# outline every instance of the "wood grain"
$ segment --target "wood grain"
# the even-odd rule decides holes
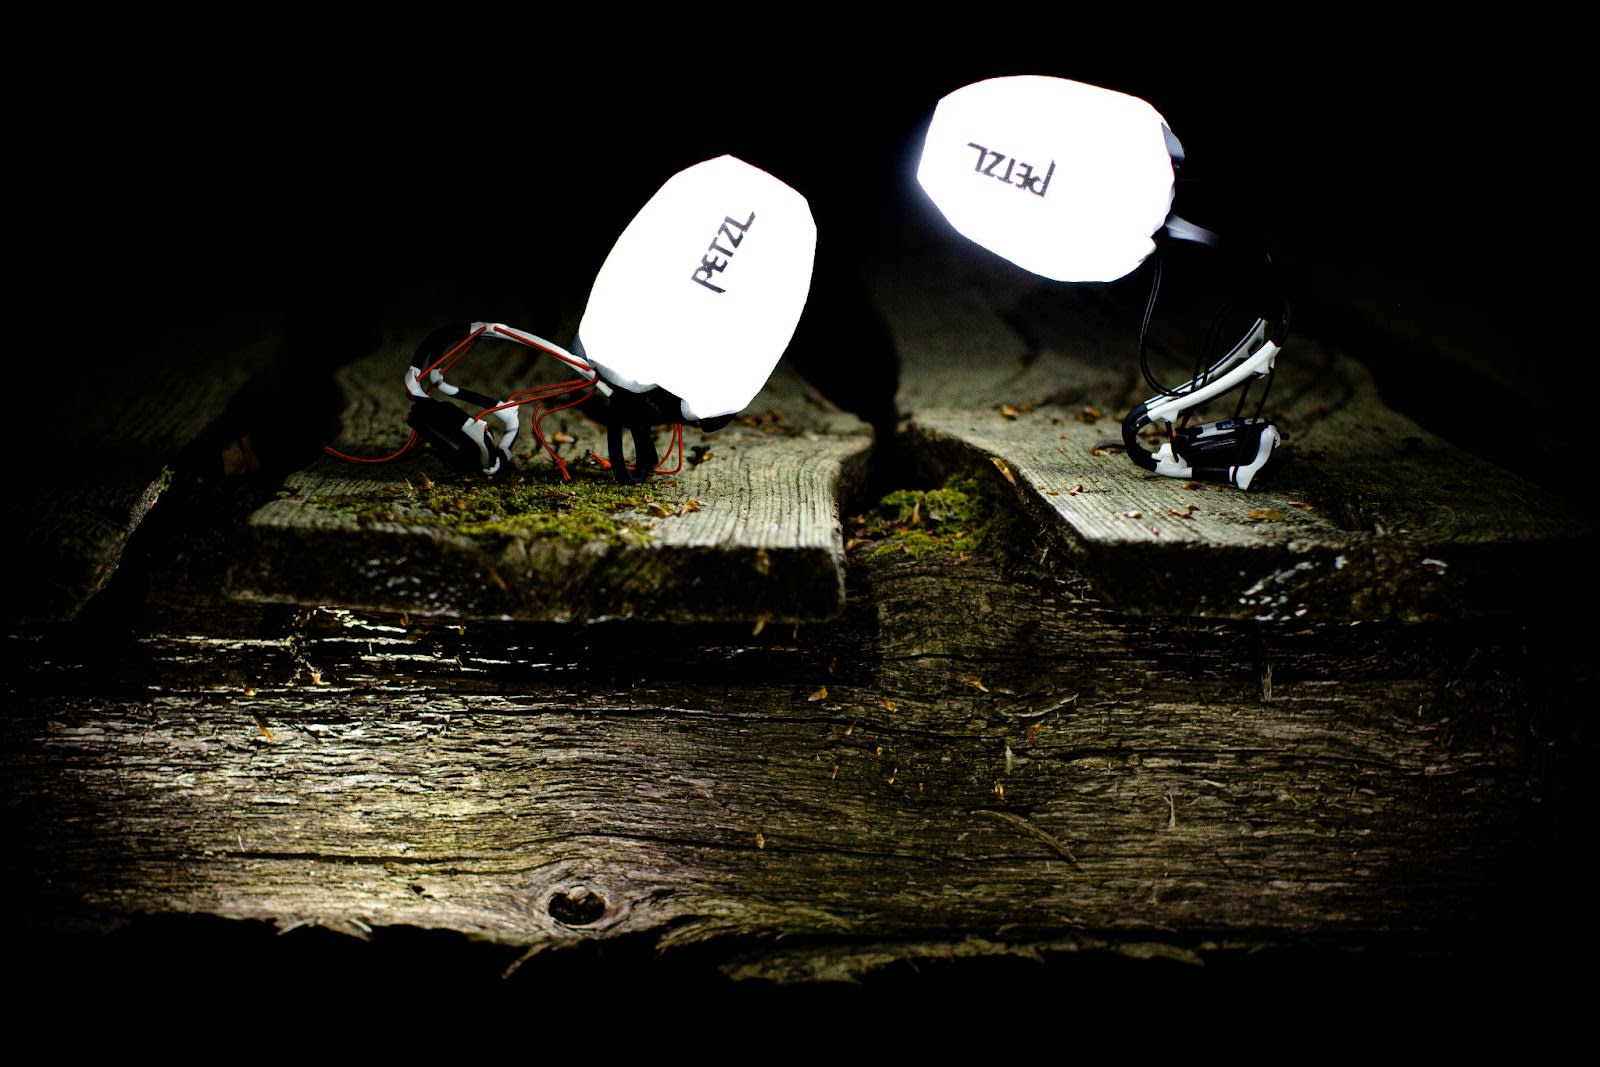
[[[862,422],[841,413],[782,364],[737,422],[710,435],[688,430],[689,457],[675,474],[657,476],[636,489],[637,503],[615,514],[630,527],[628,538],[589,540],[516,530],[488,534],[462,533],[406,511],[404,493],[423,483],[469,484],[476,477],[451,470],[422,448],[386,464],[357,464],[328,456],[289,476],[280,495],[252,516],[253,560],[234,575],[239,596],[311,605],[330,604],[443,616],[563,621],[632,618],[681,621],[794,620],[835,617],[843,604],[841,507],[865,470],[872,434]],[[407,397],[400,383],[420,326],[346,367],[339,378],[346,397],[339,449],[357,455],[386,456],[405,440]],[[503,343],[452,380],[496,396],[558,379],[551,360]],[[591,457],[606,455],[604,426],[574,409],[545,419],[543,430],[558,446],[578,483],[612,483]],[[514,456],[518,479],[562,486],[556,465],[537,447],[527,415]],[[668,452],[666,429],[660,428],[657,447]]]
[[[59,662],[10,665],[20,680],[3,747],[15,880],[34,887],[36,915],[112,922],[143,914],[191,914],[362,932],[391,925],[450,930],[538,954],[601,938],[644,937],[664,950],[717,946],[730,973],[772,980],[855,976],[886,963],[885,940],[907,942],[910,956],[1060,952],[1092,946],[1158,944],[1177,954],[1333,938],[1368,944],[1411,936],[1452,938],[1479,924],[1526,929],[1526,893],[1549,892],[1592,847],[1545,851],[1572,784],[1542,758],[1530,722],[1552,739],[1574,728],[1537,667],[1559,644],[1529,649],[1488,628],[1270,628],[1224,621],[1168,624],[1116,615],[1058,583],[1023,584],[972,558],[966,562],[883,560],[856,574],[846,615],[829,626],[657,628],[631,622],[568,628],[498,622],[438,628],[339,609],[284,614],[279,631],[234,638],[152,634],[91,674]]]

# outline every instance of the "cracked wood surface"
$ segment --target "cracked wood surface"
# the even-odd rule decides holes
[[[280,357],[282,332],[274,312],[243,320],[209,312],[205,287],[177,309],[148,309],[155,317],[125,318],[79,308],[68,336],[21,344],[22,351],[51,353],[51,368],[69,400],[61,427],[50,427],[42,439],[59,443],[18,465],[11,486],[26,566],[15,568],[3,612],[8,625],[34,627],[70,622],[108,585],[139,527],[167,490],[186,452],[211,435],[218,450],[232,450],[223,461],[242,466],[253,463],[242,420],[229,431],[239,396]]]
[[[424,447],[388,464],[360,464],[327,455],[288,477],[280,493],[248,520],[255,544],[250,563],[234,572],[234,593],[255,599],[456,617],[563,621],[642,617],[659,621],[796,620],[835,617],[844,605],[841,502],[863,472],[872,435],[865,425],[835,408],[781,362],[762,391],[730,426],[710,434],[685,427],[687,458],[675,473],[656,475],[605,516],[623,526],[618,535],[590,536],[584,529],[531,530],[510,522],[489,531],[466,529],[416,505],[418,485],[448,484],[468,492],[488,480],[451,470]],[[405,441],[408,400],[400,379],[420,338],[447,319],[393,328],[377,349],[341,369],[338,379],[345,401],[336,448],[349,454],[381,457]],[[512,457],[519,469],[503,481],[569,490],[580,508],[589,488],[610,489],[615,480],[592,459],[607,454],[604,425],[574,409],[545,418],[542,429],[570,465],[573,480],[564,483],[552,460],[540,448],[526,414]],[[559,380],[554,361],[509,343],[484,341],[450,376],[459,385],[495,395]],[[667,432],[658,427],[657,444],[671,465]]]
[[[870,264],[865,274],[897,351],[905,449],[931,478],[989,459],[1107,600],[1128,613],[1250,618],[1317,615],[1329,618],[1423,620],[1524,609],[1584,560],[1594,529],[1577,504],[1465,452],[1386,406],[1361,362],[1316,338],[1294,334],[1281,361],[1271,409],[1288,442],[1249,494],[1147,475],[1121,456],[1119,416],[1148,392],[1137,378],[1127,288],[1054,286],[938,232],[905,238],[910,252]],[[286,474],[280,494],[250,519],[253,559],[230,576],[231,595],[466,617],[796,620],[834,615],[842,602],[839,505],[864,479],[873,433],[803,381],[787,358],[738,423],[687,442],[710,456],[640,494],[640,506],[618,516],[638,537],[623,539],[507,532],[466,534],[407,502],[415,481],[464,482],[426,453],[376,467],[323,457]],[[441,294],[418,281],[354,305],[378,336],[337,344],[284,329],[271,315],[143,338],[151,357],[117,363],[86,411],[96,461],[64,469],[23,468],[30,558],[7,616],[24,626],[70,621],[107,585],[127,545],[187,452],[208,449],[206,462],[249,466],[251,436],[284,416],[244,399],[272,374],[335,400],[334,442],[348,451],[380,456],[403,442],[405,400],[396,379],[418,337],[446,320],[505,311],[513,325],[546,318],[484,280]],[[550,380],[547,359],[485,342],[457,377],[489,391]],[[598,423],[565,411],[547,421],[583,485],[606,480],[584,455],[604,451]],[[521,479],[556,483],[556,472],[525,426],[518,451]],[[856,341],[862,361],[878,355],[857,328],[820,342]]]
[[[290,473],[278,498],[238,516],[198,500],[152,533],[144,598],[111,636],[95,627],[8,638],[8,710],[0,752],[9,900],[34,930],[72,930],[171,915],[344,931],[435,930],[533,957],[638,938],[660,951],[710,951],[725,974],[777,981],[852,979],[904,961],[1061,955],[1093,948],[1191,960],[1320,940],[1361,947],[1397,943],[1592,943],[1593,922],[1578,890],[1596,849],[1578,794],[1593,755],[1580,716],[1593,675],[1572,634],[1517,592],[1569,519],[1377,407],[1368,382],[1343,357],[1308,341],[1286,354],[1282,397],[1296,451],[1280,482],[1247,496],[1147,479],[1122,457],[1092,450],[1137,391],[1116,309],[1019,288],[1004,268],[929,257],[951,291],[913,273],[874,275],[904,361],[900,401],[927,478],[975,467],[1057,539],[1032,547],[1058,577],[1009,576],[988,559],[855,559],[838,543],[839,482],[866,453],[867,434],[782,369],[743,423],[706,438],[712,453],[634,517],[686,575],[705,562],[704,583],[654,600],[656,585],[514,582],[523,567],[570,574],[582,547],[486,542],[362,513],[405,501],[415,472],[446,480],[430,456],[358,471],[327,457]],[[415,333],[393,332],[341,371],[340,447],[383,451],[400,437],[398,375]],[[739,500],[753,468],[794,481],[817,507],[782,521]],[[1415,487],[1441,465],[1489,480],[1516,506],[1500,514]],[[789,591],[760,573],[759,552],[812,538],[830,561]],[[1508,551],[1503,604],[1475,578],[1458,598],[1448,586],[1480,544]],[[1393,551],[1397,576],[1383,585],[1373,564],[1320,571],[1338,544]],[[208,525],[238,522],[260,553],[198,552]],[[717,623],[656,625],[693,599],[734,602]],[[595,429],[573,415],[547,424],[580,457]],[[1363,465],[1409,472],[1405,484],[1363,480]],[[740,527],[755,543],[746,562],[724,549]],[[1331,380],[1346,390],[1327,412],[1313,394]],[[1343,462],[1349,473],[1322,485],[1307,470]],[[1283,510],[1282,520],[1240,517],[1245,504]],[[1002,375],[972,352],[1004,352]]]
[[[356,932],[399,926],[445,930],[531,955],[634,935],[668,951],[709,946],[728,974],[782,981],[857,978],[890,960],[1062,952],[1123,944],[1201,958],[1221,945],[1269,948],[1324,937],[1368,946],[1415,936],[1457,945],[1489,930],[1537,942],[1547,924],[1584,923],[1563,892],[1593,855],[1593,835],[1569,823],[1574,782],[1572,714],[1586,677],[1562,675],[1564,642],[1482,626],[1276,629],[1229,622],[1159,623],[1110,613],[1061,580],[1022,585],[983,561],[897,559],[861,564],[850,609],[830,626],[656,628],[639,624],[420,626],[396,616],[270,607],[226,633],[151,632],[97,657],[12,642],[3,759],[10,887],[37,922],[118,922],[145,914],[200,915]]]
[[[923,254],[877,265],[876,294],[903,356],[901,406],[909,413],[908,449],[934,476],[963,464],[990,462],[1111,604],[1128,613],[1257,619],[1444,620],[1475,614],[1526,611],[1544,602],[1587,557],[1594,527],[1575,502],[1455,447],[1384,404],[1368,369],[1350,354],[1291,331],[1267,408],[1287,440],[1250,492],[1147,474],[1125,457],[1120,421],[1150,390],[1137,376],[1136,323],[1125,310],[1129,292],[1052,284],[955,242],[928,238]]]

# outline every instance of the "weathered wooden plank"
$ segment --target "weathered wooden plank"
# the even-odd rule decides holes
[[[1418,620],[1527,608],[1544,599],[1586,555],[1593,527],[1569,502],[1457,448],[1385,405],[1363,363],[1310,337],[1295,336],[1280,361],[1270,409],[1287,442],[1250,492],[1158,477],[1140,469],[1124,456],[1120,418],[1149,391],[1136,374],[1132,324],[1096,291],[1063,286],[1048,289],[1012,268],[986,263],[973,253],[933,242],[930,254],[877,268],[879,298],[900,339],[906,368],[901,400],[911,412],[909,452],[932,478],[978,459],[991,461],[1108,600],[1127,613],[1270,619],[1301,617]]]
[[[196,292],[177,288],[184,302],[167,316],[148,306],[140,316],[119,317],[120,302],[102,311],[89,300],[60,321],[44,321],[63,333],[19,345],[34,361],[45,392],[57,395],[59,410],[26,429],[26,460],[18,464],[13,479],[13,528],[20,526],[20,557],[27,565],[16,568],[2,609],[8,625],[37,626],[69,622],[108,585],[136,531],[169,486],[181,456],[209,432],[219,433],[217,452],[231,448],[233,461],[243,466],[255,462],[242,423],[229,435],[226,420],[247,386],[282,354],[281,310],[247,315],[219,314],[205,302],[214,289],[196,286]],[[252,279],[265,289],[281,279]]]
[[[338,605],[433,615],[567,621],[623,617],[682,621],[815,619],[837,615],[843,604],[841,501],[864,470],[872,436],[866,425],[838,411],[781,362],[766,387],[733,424],[712,434],[687,431],[687,457],[677,472],[624,491],[592,459],[607,454],[604,427],[575,409],[546,418],[543,430],[570,463],[570,483],[539,447],[526,417],[514,458],[520,471],[497,482],[453,471],[422,447],[388,464],[356,464],[328,456],[289,477],[280,495],[250,518],[255,558],[234,575],[237,594],[266,601]],[[337,447],[346,453],[385,456],[405,441],[407,399],[400,380],[419,339],[442,321],[392,324],[386,342],[339,372],[346,400]],[[451,379],[491,395],[559,380],[554,362],[514,346],[485,342]],[[657,446],[667,454],[667,433],[660,429]]]
[[[10,838],[8,884],[29,887],[35,922],[114,922],[141,915],[197,915],[362,931],[392,926],[450,930],[535,954],[633,936],[672,950],[725,950],[728,972],[744,977],[838,979],[904,959],[1061,952],[1112,944],[1199,958],[1218,946],[1265,948],[1321,938],[1365,946],[1417,936],[1455,945],[1486,930],[1533,939],[1562,924],[1589,930],[1573,890],[1594,852],[1594,833],[1570,821],[1579,765],[1548,760],[1578,735],[1572,698],[1590,678],[1545,672],[1569,650],[1558,633],[1511,636],[1493,627],[1284,628],[1130,619],[1076,596],[1069,585],[1018,581],[980,560],[877,560],[851,582],[863,594],[833,626],[661,629],[627,622],[568,628],[487,622],[416,630],[397,617],[322,610],[285,616],[282,629],[229,639],[153,634],[87,673],[63,650],[10,646],[16,691],[0,748]]]

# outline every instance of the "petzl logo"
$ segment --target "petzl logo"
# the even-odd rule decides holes
[[[966,146],[976,151],[975,171],[981,174],[1041,197],[1045,196],[1055,169],[1055,161],[1051,161],[1045,173],[1040,177],[1035,166],[978,144],[970,142]]]
[[[755,213],[751,212],[745,221],[741,222],[727,215],[691,276],[693,281],[718,294],[725,292],[725,288],[712,283],[713,277],[721,273],[730,265],[732,257],[746,235],[755,218]]]

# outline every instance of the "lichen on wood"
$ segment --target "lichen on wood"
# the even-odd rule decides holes
[[[699,510],[702,502],[679,492],[676,479],[661,477],[643,486],[622,485],[607,474],[582,472],[567,482],[543,473],[517,474],[504,479],[468,478],[437,482],[426,475],[349,494],[330,494],[316,499],[316,506],[332,512],[354,514],[359,523],[381,522],[439,528],[471,537],[551,537],[576,544],[650,541],[655,520]]]

